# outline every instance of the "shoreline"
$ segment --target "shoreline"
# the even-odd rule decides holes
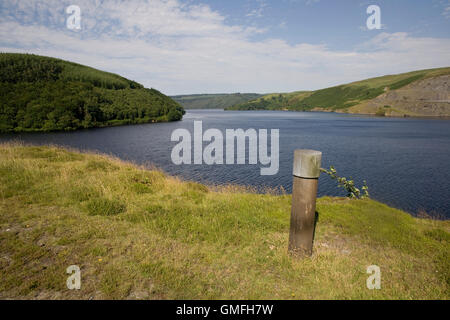
[[[3,258],[1,265],[4,276],[0,285],[0,298],[45,299],[247,299],[449,299],[447,279],[449,274],[448,248],[450,222],[415,218],[404,212],[370,199],[358,200],[324,197],[318,199],[316,208],[319,218],[316,227],[313,256],[309,259],[293,259],[287,251],[291,202],[291,195],[252,194],[233,189],[212,190],[201,184],[190,182],[104,155],[70,152],[63,148],[47,147],[29,147],[0,144],[0,240]],[[369,291],[366,287],[366,267],[374,264],[380,266],[383,276],[383,290]],[[82,290],[66,290],[66,267],[76,264],[82,271]]]
[[[320,109],[304,111],[292,110],[283,109],[275,110],[267,110],[263,109],[257,110],[243,110],[227,109],[223,109],[223,111],[232,111],[249,112],[253,111],[257,112],[261,111],[265,111],[292,112],[300,112],[311,113],[315,112],[326,113],[341,114],[366,116],[376,118],[400,118],[408,119],[406,118],[419,119],[444,120],[450,120],[450,115],[446,116],[430,116],[422,115],[418,116],[414,115],[399,116],[395,115],[389,115],[379,116],[375,114],[371,113],[361,113],[343,112],[326,110]],[[198,109],[185,109],[188,110],[200,110]],[[208,109],[211,110],[220,110],[218,109]],[[206,108],[202,110],[207,110]]]
[[[187,178],[180,175],[173,175],[168,173],[163,169],[152,163],[148,163],[142,164],[118,157],[112,154],[105,153],[95,149],[82,149],[63,145],[53,144],[39,144],[26,142],[19,139],[4,142],[0,141],[0,148],[5,147],[43,148],[59,149],[78,154],[90,156],[96,156],[103,157],[126,164],[132,165],[138,168],[150,171],[157,171],[162,173],[167,176],[182,182],[199,184],[209,189],[214,192],[228,192],[248,194],[258,195],[281,196],[291,196],[293,191],[287,192],[283,185],[278,185],[274,187],[267,185],[263,185],[255,186],[255,185],[224,182],[224,183],[208,181],[201,181],[191,178]],[[419,208],[415,211],[411,211],[370,197],[371,201],[376,201],[393,209],[398,210],[407,214],[414,218],[422,218],[443,221],[450,221],[450,217],[438,212],[428,212]],[[338,200],[344,200],[349,198],[342,196],[337,196],[324,194],[317,198],[330,198]]]

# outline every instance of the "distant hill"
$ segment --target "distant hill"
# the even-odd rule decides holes
[[[97,70],[86,66],[53,58],[26,54],[0,53],[0,132],[43,131],[68,130],[126,124],[180,120],[185,110],[176,102],[154,89],[147,89],[138,83],[114,74]]]
[[[257,98],[263,95],[252,93],[235,93],[233,94],[205,94],[183,95],[171,96],[171,98],[181,104],[184,108],[189,109],[224,109],[231,106],[249,101]]]
[[[266,95],[257,99],[231,106],[227,110],[280,110],[303,111],[328,111],[370,114],[384,116],[450,116],[450,68],[443,68],[423,70],[395,75],[384,76],[315,91],[302,91],[290,93],[283,93]]]

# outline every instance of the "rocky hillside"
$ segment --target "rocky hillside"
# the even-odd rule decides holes
[[[279,93],[267,95],[251,101],[233,106],[227,109],[234,110],[279,110],[302,111],[328,111],[344,113],[355,113],[370,114],[382,116],[432,116],[437,117],[450,116],[450,68],[438,68],[393,75],[388,75],[314,91],[301,91],[290,93]]]
[[[374,114],[390,116],[401,116],[405,115],[420,116],[450,116],[450,75],[444,75],[414,82],[402,88],[395,90],[390,90],[386,88],[384,93],[373,99],[350,108],[348,111],[354,113]]]

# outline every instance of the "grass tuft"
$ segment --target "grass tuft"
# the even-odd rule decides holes
[[[105,198],[95,198],[88,201],[86,205],[89,215],[100,215],[109,216],[116,215],[125,211],[126,211],[126,205],[120,201],[116,200],[112,200]]]

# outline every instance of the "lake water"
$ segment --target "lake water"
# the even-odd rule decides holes
[[[141,164],[153,164],[170,174],[201,182],[215,184],[231,183],[256,186],[283,187],[290,193],[292,184],[292,161],[294,149],[315,149],[323,152],[322,167],[334,166],[340,175],[354,178],[358,186],[366,179],[372,198],[414,214],[421,210],[450,219],[450,120],[380,118],[330,113],[306,113],[267,111],[189,110],[181,122],[137,125],[84,130],[74,132],[11,134],[0,134],[0,141],[20,140],[36,144],[54,144],[73,147],[84,150],[96,150]],[[170,141],[171,133],[178,128],[185,128],[192,132],[194,120],[203,120],[203,129],[216,128],[225,133],[225,129],[280,129],[280,170],[276,176],[260,176],[260,165],[174,165],[171,160],[171,150],[176,143]],[[319,195],[345,195],[330,178],[322,174],[319,180]]]

